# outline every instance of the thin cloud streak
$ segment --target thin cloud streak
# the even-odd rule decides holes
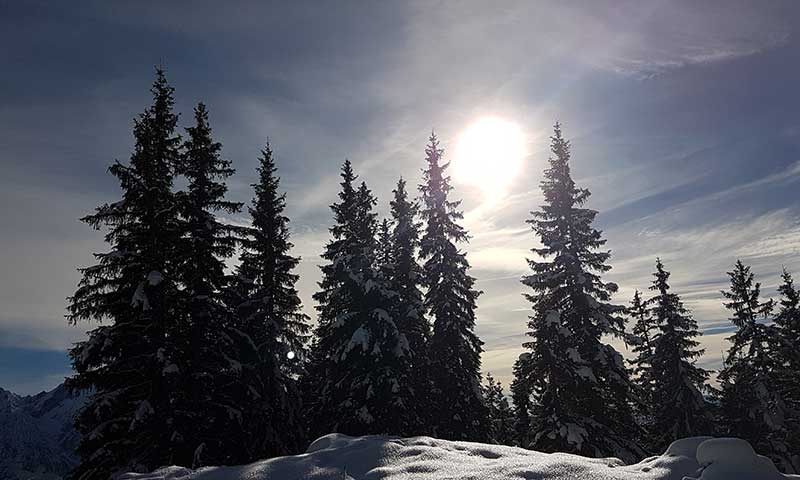
[[[76,221],[99,203],[116,199],[117,186],[104,170],[114,158],[129,158],[131,119],[146,105],[152,65],[164,59],[186,124],[193,103],[202,99],[209,105],[215,134],[239,172],[230,182],[231,200],[249,202],[258,152],[269,138],[275,151],[292,225],[294,253],[302,256],[300,290],[306,312],[313,317],[321,252],[328,238],[329,206],[337,198],[339,166],[346,157],[379,197],[378,213],[386,217],[392,188],[402,175],[413,189],[420,182],[426,139],[434,127],[450,156],[458,134],[478,116],[494,114],[523,126],[529,141],[527,162],[505,197],[488,205],[478,189],[456,183],[454,197],[462,199],[471,242],[464,246],[481,290],[476,329],[487,345],[483,364],[506,384],[525,332],[529,308],[519,281],[538,242],[524,220],[543,203],[538,186],[547,161],[550,126],[559,119],[573,142],[573,175],[594,193],[587,207],[595,209],[613,255],[608,278],[622,286],[615,302],[626,304],[635,289],[647,289],[656,255],[673,271],[672,282],[705,330],[719,329],[727,320],[718,291],[727,287],[725,273],[738,257],[751,263],[767,295],[773,295],[781,265],[800,273],[797,185],[800,178],[800,126],[793,112],[800,110],[796,32],[800,10],[794,2],[651,2],[467,2],[434,4],[422,1],[405,4],[290,5],[228,9],[208,1],[186,6],[147,2],[113,7],[94,1],[73,8],[16,6],[0,22],[0,40],[20,47],[0,54],[9,72],[2,80],[0,118],[0,161],[8,175],[0,179],[0,259],[9,273],[0,278],[0,340],[62,351],[92,325],[68,327],[63,319],[65,300],[77,283],[76,267],[91,262],[90,252],[103,250],[101,235]],[[727,335],[707,335],[705,364],[717,365]],[[208,32],[223,34],[208,43]],[[92,26],[72,31],[77,23]]]

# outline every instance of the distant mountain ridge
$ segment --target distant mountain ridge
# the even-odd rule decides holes
[[[28,396],[22,396],[0,388],[0,478],[16,480],[53,480],[61,478],[77,464],[77,458],[75,451],[78,441],[78,435],[73,426],[74,416],[85,401],[85,395],[71,395],[63,384],[50,391]]]

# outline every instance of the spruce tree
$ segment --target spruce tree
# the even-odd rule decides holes
[[[648,373],[652,370],[650,366],[653,354],[653,338],[655,326],[649,314],[645,303],[642,299],[640,293],[637,289],[628,308],[629,317],[634,321],[632,332],[633,346],[632,350],[636,357],[630,362],[634,365],[632,371],[640,395],[649,405],[652,395],[652,379],[648,378]]]
[[[512,397],[513,409],[515,418],[514,425],[514,436],[515,444],[523,446],[530,445],[532,439],[530,435],[535,433],[535,429],[531,428],[531,414],[533,410],[532,398],[533,386],[529,383],[532,378],[531,373],[531,368],[533,364],[530,353],[523,352],[514,363],[512,372],[513,378],[510,388]]]
[[[782,273],[783,282],[778,289],[781,296],[779,303],[779,311],[775,318],[780,340],[780,358],[779,362],[782,368],[777,374],[782,397],[787,405],[786,429],[788,434],[787,443],[795,446],[800,445],[800,373],[800,353],[797,348],[800,343],[800,293],[796,288],[791,274],[785,268]],[[786,463],[791,463],[793,472],[784,467],[788,473],[800,473],[800,451],[796,447],[795,451],[788,453]]]
[[[636,289],[628,310],[628,316],[633,322],[631,341],[634,357],[631,361],[633,380],[638,401],[635,405],[635,411],[637,418],[637,423],[645,429],[650,430],[653,424],[654,386],[654,380],[651,375],[652,371],[651,365],[653,354],[653,337],[655,333],[655,325],[640,292]],[[646,432],[642,432],[644,437],[639,440],[642,445],[651,443]]]
[[[606,264],[611,253],[599,250],[605,243],[600,232],[591,226],[597,212],[583,207],[591,192],[576,187],[570,173],[570,145],[562,136],[560,126],[556,123],[551,144],[552,154],[541,185],[545,203],[528,222],[541,241],[542,247],[531,249],[539,258],[528,260],[532,272],[521,281],[533,291],[525,296],[532,303],[533,313],[528,324],[531,340],[523,345],[528,351],[520,357],[514,372],[525,377],[516,380],[530,395],[530,431],[523,446],[546,452],[560,451],[595,457],[615,456],[627,461],[635,460],[643,452],[634,440],[638,435],[632,412],[632,386],[621,355],[611,346],[601,342],[603,335],[623,336],[623,321],[620,314],[625,308],[610,303],[611,296],[617,289],[616,284],[604,282],[600,276],[611,268]]]
[[[781,296],[778,313],[775,318],[775,322],[779,329],[782,342],[781,349],[782,363],[790,374],[784,381],[787,399],[791,400],[796,411],[800,414],[800,375],[796,374],[800,371],[800,353],[798,349],[800,342],[800,293],[795,286],[792,275],[784,269],[782,273],[783,282],[778,289]]]
[[[669,279],[670,273],[665,270],[661,260],[657,259],[653,283],[650,288],[657,295],[648,301],[650,317],[657,328],[652,338],[652,354],[643,376],[652,380],[652,394],[649,399],[653,420],[651,430],[655,452],[664,451],[672,441],[687,437],[709,435],[713,434],[713,421],[703,394],[709,374],[694,363],[704,352],[699,348],[697,324],[683,305],[678,295],[670,292]]]
[[[422,289],[422,270],[417,260],[420,235],[420,224],[417,220],[418,206],[414,201],[408,198],[405,181],[401,178],[393,192],[393,198],[390,205],[393,226],[391,256],[392,263],[389,281],[389,289],[397,294],[398,327],[406,337],[409,343],[412,381],[418,412],[422,420],[418,434],[430,433],[428,429],[431,419],[426,416],[429,412],[428,395],[431,389],[428,350],[431,333],[430,325],[425,316]]]
[[[731,282],[730,290],[721,292],[728,301],[725,305],[732,313],[731,321],[738,329],[730,339],[731,345],[719,376],[721,387],[721,410],[728,435],[739,437],[749,441],[755,450],[771,458],[781,471],[792,472],[796,467],[796,445],[792,443],[791,425],[787,421],[790,416],[787,403],[779,386],[786,369],[781,360],[781,336],[777,326],[762,323],[769,319],[774,306],[773,302],[760,300],[760,283],[755,282],[749,266],[737,261],[733,270],[728,273]]]
[[[502,384],[493,377],[490,373],[486,373],[486,384],[484,388],[484,394],[489,411],[490,433],[489,437],[492,442],[503,445],[515,445],[515,415],[504,393]]]
[[[176,258],[179,278],[183,286],[181,297],[186,320],[173,340],[180,352],[178,367],[179,383],[175,401],[179,419],[174,439],[176,450],[172,460],[173,464],[195,466],[236,463],[242,448],[235,445],[246,438],[242,436],[243,420],[241,405],[232,388],[241,381],[240,362],[235,358],[240,351],[231,335],[233,313],[224,300],[229,278],[225,271],[225,261],[234,255],[237,242],[236,228],[220,221],[216,215],[239,213],[242,205],[225,199],[227,188],[225,182],[234,172],[229,161],[221,157],[222,144],[214,141],[206,107],[200,102],[194,110],[194,125],[186,129],[186,138],[177,171],[187,180],[186,190],[178,195],[183,220],[182,247]]]
[[[420,256],[423,260],[423,284],[427,289],[424,299],[424,306],[433,321],[433,331],[430,342],[429,354],[434,406],[433,411],[434,429],[437,436],[444,439],[482,441],[488,439],[487,410],[481,388],[480,358],[483,344],[474,332],[476,301],[480,292],[474,289],[475,279],[468,273],[470,266],[464,253],[455,244],[469,240],[467,233],[457,222],[464,217],[459,208],[460,202],[447,199],[451,191],[450,177],[445,173],[450,162],[442,162],[443,152],[436,136],[432,132],[426,151],[426,168],[424,172],[424,182],[420,187],[423,208],[421,214],[426,223],[424,234],[421,240]]]
[[[416,374],[423,374],[420,370],[426,368],[427,362],[426,348],[431,334],[430,326],[424,315],[423,295],[421,290],[422,270],[417,260],[417,250],[419,246],[420,224],[417,220],[418,205],[408,198],[405,179],[400,178],[393,193],[393,199],[390,203],[391,213],[394,225],[392,236],[392,290],[398,293],[402,320],[400,326],[408,339],[411,349],[415,356],[415,362],[419,367]]]
[[[255,195],[248,210],[252,221],[250,227],[243,229],[242,248],[234,282],[232,303],[236,311],[236,337],[244,340],[241,352],[243,383],[239,386],[241,400],[244,410],[247,442],[238,446],[246,457],[245,461],[299,452],[305,439],[300,406],[302,402],[297,383],[297,376],[307,358],[306,347],[309,335],[308,316],[302,312],[302,305],[296,286],[299,276],[293,272],[300,260],[289,253],[293,246],[290,241],[289,220],[285,215],[286,201],[285,194],[279,192],[280,181],[270,145],[266,144],[259,159],[258,180],[253,186]]]
[[[393,248],[392,227],[391,223],[388,219],[384,219],[378,224],[377,231],[377,236],[376,267],[386,279],[391,278],[391,272],[394,263],[393,256]]]
[[[119,201],[101,206],[81,220],[96,229],[106,228],[105,242],[109,244],[109,252],[95,254],[97,264],[81,269],[82,279],[68,306],[68,318],[72,325],[85,319],[103,323],[91,331],[87,340],[78,343],[69,351],[75,373],[67,382],[71,389],[91,391],[89,398],[77,417],[76,427],[81,437],[78,453],[81,461],[71,477],[85,479],[106,479],[119,472],[148,471],[171,462],[177,425],[172,402],[177,353],[170,342],[180,328],[179,306],[176,301],[179,285],[174,261],[180,248],[180,224],[178,203],[172,190],[175,166],[178,162],[180,138],[176,133],[177,116],[173,111],[173,88],[168,84],[163,71],[158,68],[152,89],[153,103],[134,122],[135,145],[129,164],[115,163],[108,170],[120,183],[122,197]]]
[[[342,189],[339,194],[340,201],[331,206],[335,222],[330,231],[332,236],[322,256],[328,262],[321,267],[323,276],[319,290],[314,296],[319,314],[306,382],[306,393],[316,396],[307,407],[309,427],[314,435],[323,435],[334,431],[352,435],[377,434],[408,434],[418,428],[409,380],[410,358],[408,341],[398,327],[392,312],[396,293],[389,290],[385,281],[374,267],[376,250],[376,215],[372,210],[376,201],[363,181],[357,190],[353,184],[356,179],[350,162],[346,161],[342,170]]]

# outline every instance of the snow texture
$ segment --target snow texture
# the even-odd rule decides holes
[[[194,471],[179,467],[166,467],[150,474],[126,474],[122,480],[271,480],[275,479],[334,480],[348,479],[357,480],[459,480],[474,479],[497,480],[578,480],[775,480],[800,479],[800,476],[781,475],[769,460],[756,454],[747,442],[738,439],[701,437],[689,438],[674,442],[663,455],[647,459],[635,465],[626,466],[618,459],[593,459],[567,454],[546,454],[514,447],[439,440],[427,437],[399,438],[373,436],[359,437],[331,434],[314,441],[303,455],[275,458],[243,466],[223,467],[209,467]]]

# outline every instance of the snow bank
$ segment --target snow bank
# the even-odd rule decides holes
[[[593,459],[567,454],[546,454],[513,447],[447,441],[426,437],[400,438],[371,436],[359,437],[332,434],[320,438],[311,444],[305,454],[271,459],[243,466],[227,467],[209,467],[194,471],[179,467],[164,468],[150,474],[126,474],[123,480],[428,480],[464,480],[468,479],[501,480],[640,480],[783,480],[800,477],[780,474],[769,460],[756,454],[747,442],[737,439],[701,437],[684,439],[673,443],[663,455],[646,459],[639,464],[626,466],[618,459]]]

